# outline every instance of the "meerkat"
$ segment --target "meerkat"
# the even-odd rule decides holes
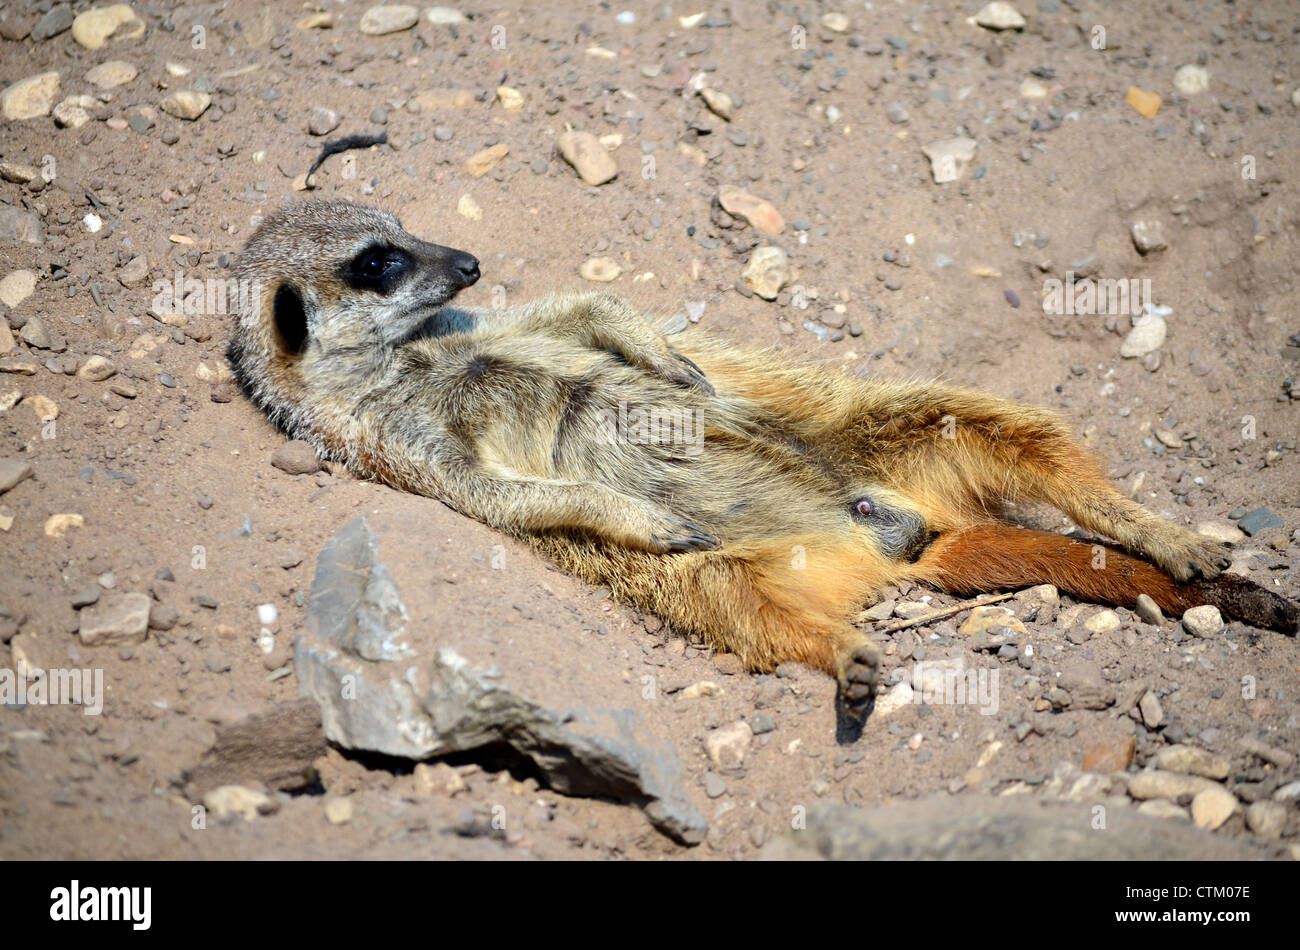
[[[245,391],[283,429],[363,477],[440,500],[460,512],[527,541],[557,564],[741,660],[752,671],[769,671],[785,661],[806,664],[836,677],[840,737],[856,735],[874,703],[881,653],[854,618],[886,586],[910,579],[961,595],[1049,583],[1081,599],[1132,607],[1143,592],[1171,615],[1205,603],[1252,624],[1294,634],[1300,621],[1296,604],[1237,575],[1224,574],[1228,548],[1151,513],[1109,485],[1097,460],[1051,412],[948,385],[861,378],[692,335],[672,345],[640,313],[610,293],[562,295],[499,311],[454,308],[453,297],[479,279],[478,261],[466,253],[421,241],[385,212],[344,203],[306,202],[268,216],[238,259],[236,276],[257,288],[252,305],[236,317],[228,354]],[[1021,528],[1003,519],[1008,504],[1026,501],[1049,503],[1113,545]]]

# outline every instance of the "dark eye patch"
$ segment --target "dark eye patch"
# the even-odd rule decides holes
[[[412,260],[406,252],[392,246],[379,244],[367,247],[342,266],[340,276],[351,288],[370,290],[383,294],[390,293],[400,284],[412,267]]]
[[[298,290],[289,284],[281,284],[275,294],[273,305],[273,315],[276,329],[282,346],[286,352],[296,355],[303,351],[307,338],[307,319],[303,300]]]

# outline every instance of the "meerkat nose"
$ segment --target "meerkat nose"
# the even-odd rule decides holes
[[[465,254],[460,254],[452,260],[452,268],[460,281],[462,288],[469,287],[480,279],[479,261],[471,255]]]

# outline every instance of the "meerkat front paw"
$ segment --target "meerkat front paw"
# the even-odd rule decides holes
[[[1180,531],[1180,537],[1167,544],[1153,546],[1147,556],[1179,583],[1185,583],[1198,579],[1213,580],[1230,564],[1229,545],[1186,531]]]
[[[665,510],[647,506],[640,523],[622,540],[627,546],[661,554],[713,550],[720,547],[719,539],[705,528]]]

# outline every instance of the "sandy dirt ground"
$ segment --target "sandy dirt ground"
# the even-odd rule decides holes
[[[1300,561],[1300,323],[1294,307],[1300,244],[1300,10],[1294,3],[1016,1],[1024,24],[999,30],[974,22],[979,2],[530,4],[506,0],[439,11],[338,2],[136,3],[130,8],[6,0],[0,17],[0,669],[101,670],[102,712],[0,696],[0,858],[178,858],[369,857],[749,859],[797,830],[803,809],[820,802],[870,809],[913,800],[1064,799],[1192,828],[1209,844],[1228,837],[1266,859],[1300,858],[1300,651],[1294,639],[1232,623],[1198,631],[1037,591],[1002,602],[1012,614],[964,613],[885,634],[887,694],[856,745],[834,744],[833,682],[801,667],[753,676],[439,504],[355,479],[337,465],[293,475],[270,461],[284,439],[233,385],[224,355],[231,317],[218,301],[169,312],[178,281],[220,281],[260,218],[287,201],[324,196],[380,205],[421,237],[475,253],[484,276],[462,299],[473,306],[513,305],[558,289],[610,289],[669,324],[871,375],[943,379],[1057,410],[1100,455],[1117,485],[1163,516],[1237,542],[1232,569],[1295,599]],[[495,749],[424,764],[321,747],[299,788],[257,785],[204,802],[194,770],[225,729],[299,698],[291,645],[304,626],[316,556],[342,525],[364,513],[427,644],[450,643],[480,666],[508,665],[513,689],[562,709],[568,687],[631,708],[680,762],[680,790],[708,824],[698,844],[676,843],[626,802],[564,794]],[[919,703],[918,670],[939,661],[996,674],[997,701]],[[587,184],[556,151],[566,126],[600,136],[619,173],[601,186]],[[741,274],[758,246],[784,249],[790,269],[775,300],[762,299]],[[1131,307],[1068,308],[1052,288],[1137,280]],[[875,626],[959,602],[937,591],[890,589],[870,620]],[[327,137],[383,132],[387,143],[329,158],[304,192],[301,177]],[[733,188],[768,203],[753,214],[766,233],[716,199]],[[985,649],[969,624],[1020,626],[1015,644]],[[1068,531],[1058,512],[1032,509],[1025,523]]]

